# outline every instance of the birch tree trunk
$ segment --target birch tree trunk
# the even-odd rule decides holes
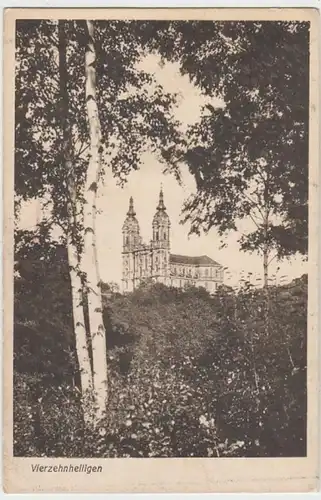
[[[68,116],[69,104],[67,85],[68,76],[67,72],[66,51],[66,39],[63,20],[58,22],[59,44],[59,68],[61,103],[61,117],[63,140],[63,160],[65,164],[68,202],[67,203],[68,218],[67,233],[67,243],[68,259],[72,296],[72,304],[74,331],[77,356],[80,374],[81,389],[83,402],[84,418],[87,424],[91,419],[89,409],[88,400],[91,396],[92,392],[92,373],[86,333],[83,303],[83,287],[79,267],[79,256],[76,242],[77,220],[77,195],[75,187],[75,181],[73,173],[73,166],[71,158],[72,142],[72,134]]]
[[[83,398],[85,402],[90,398],[93,387],[89,353],[87,343],[83,306],[83,295],[82,284],[78,269],[78,257],[70,237],[67,239],[68,251],[68,260],[72,293],[72,304],[73,314],[74,330],[76,342],[76,349],[79,366],[81,382],[81,387]],[[85,415],[86,422],[91,418]]]
[[[264,288],[267,288],[268,286],[269,278],[268,267],[269,253],[269,249],[267,243],[264,243],[263,254],[263,282]],[[264,233],[266,232],[264,229]]]
[[[270,213],[269,204],[270,191],[269,180],[269,174],[267,177],[264,192],[264,205],[263,234],[263,276],[264,274],[263,286],[265,298],[264,312],[265,330],[266,334],[269,334],[269,327],[270,303],[269,280],[269,264],[270,246],[268,238],[269,238],[269,217]]]
[[[92,21],[85,21],[86,42],[85,57],[86,97],[87,114],[90,138],[90,157],[85,186],[84,227],[84,243],[83,266],[87,279],[88,295],[88,307],[90,331],[92,344],[93,372],[93,382],[96,401],[96,415],[97,421],[102,417],[106,409],[108,395],[107,376],[107,362],[106,335],[103,321],[101,293],[96,244],[96,209],[97,189],[101,165],[101,130],[96,97],[96,55],[94,43],[94,26]]]

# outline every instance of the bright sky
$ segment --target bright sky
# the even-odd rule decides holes
[[[126,185],[123,189],[117,186],[114,179],[107,178],[99,193],[98,208],[101,212],[98,216],[97,224],[98,236],[98,253],[101,278],[105,281],[114,281],[121,284],[122,262],[121,258],[122,246],[122,226],[128,209],[129,197],[133,196],[135,209],[144,241],[149,243],[152,233],[152,219],[156,209],[161,184],[163,184],[164,198],[171,224],[171,252],[189,255],[207,255],[226,267],[225,282],[233,286],[237,285],[242,276],[246,277],[251,273],[251,282],[259,284],[263,274],[262,258],[258,255],[240,252],[237,242],[239,234],[231,233],[226,239],[227,247],[220,250],[220,240],[214,228],[206,235],[188,237],[189,227],[179,224],[181,208],[184,200],[195,191],[194,179],[185,168],[183,172],[183,187],[179,185],[173,176],[168,175],[164,176],[162,172],[163,167],[153,154],[144,154],[142,168],[130,174]],[[180,103],[177,112],[177,117],[185,126],[198,120],[202,106],[207,102],[195,86],[191,84],[188,77],[180,75],[178,65],[166,64],[162,69],[156,56],[149,56],[142,64],[145,70],[155,73],[158,81],[166,91],[181,91]],[[280,267],[277,273],[278,282],[288,281],[307,272],[307,265],[299,256],[290,260],[279,263],[274,260],[270,268],[271,277]],[[37,217],[37,203],[30,203],[21,212],[21,227],[29,228],[34,225]],[[222,104],[219,100],[210,103],[217,106]]]

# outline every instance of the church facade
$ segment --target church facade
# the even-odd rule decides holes
[[[170,253],[170,220],[165,207],[162,188],[159,196],[159,202],[152,223],[152,238],[149,244],[144,243],[140,235],[140,229],[135,210],[132,196],[130,200],[128,213],[122,228],[123,236],[123,246],[122,259],[123,271],[122,275],[123,293],[131,292],[145,280],[152,279],[156,282],[162,283],[168,286],[183,288],[189,286],[203,287],[213,294],[223,282],[223,267],[206,255],[198,256],[184,256]]]

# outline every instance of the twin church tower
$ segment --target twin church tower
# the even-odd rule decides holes
[[[133,197],[130,198],[129,209],[122,229],[123,235],[123,274],[122,279],[124,292],[129,292],[138,287],[141,282],[151,279],[169,286],[183,287],[187,285],[203,286],[210,292],[214,292],[223,281],[223,268],[216,262],[204,255],[200,257],[194,257],[170,254],[170,220],[165,207],[162,187],[159,196],[159,200],[152,223],[152,238],[149,244],[144,244],[140,235],[140,229],[134,208]]]

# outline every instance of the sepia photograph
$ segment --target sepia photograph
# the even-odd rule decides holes
[[[88,480],[105,467],[85,459],[125,459],[128,466],[137,459],[206,459],[222,466],[230,459],[307,459],[309,446],[308,421],[308,343],[318,314],[309,314],[310,280],[317,281],[316,244],[316,204],[317,174],[311,174],[311,133],[317,139],[318,127],[311,128],[311,70],[312,15],[264,16],[264,8],[251,19],[239,15],[228,19],[205,16],[127,16],[92,16],[83,10],[81,16],[63,9],[51,16],[14,15],[11,41],[13,87],[12,132],[12,201],[10,218],[12,222],[12,297],[11,330],[12,354],[7,350],[12,372],[11,445],[12,459],[32,459],[29,472],[77,472]],[[57,462],[46,459],[69,459]]]

